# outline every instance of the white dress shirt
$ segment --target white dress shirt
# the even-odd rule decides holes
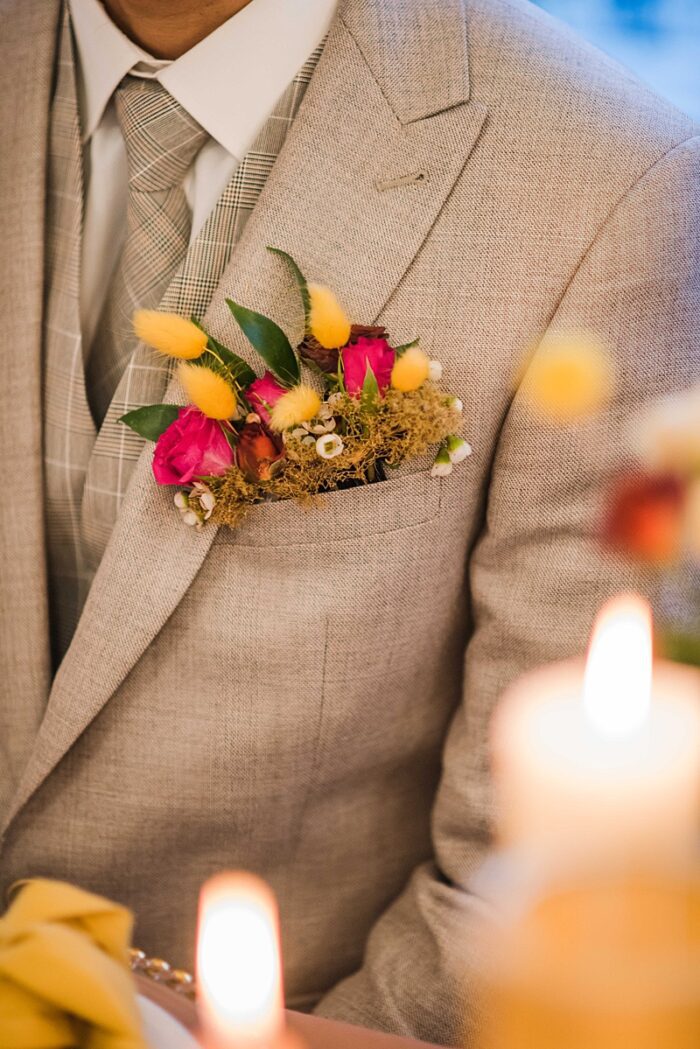
[[[85,157],[85,204],[83,233],[80,302],[82,334],[86,348],[91,345],[112,274],[124,240],[127,196],[127,162],[124,142],[115,113],[113,93],[126,74],[156,78],[211,136],[188,172],[184,187],[192,212],[192,238],[196,236],[236,168],[250,148],[278,99],[328,31],[339,0],[254,0],[194,47],[174,61],[154,59],[122,33],[108,16],[100,0],[69,0],[78,58],[78,86]]]

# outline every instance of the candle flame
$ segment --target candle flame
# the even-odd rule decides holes
[[[652,614],[648,603],[638,596],[629,594],[617,597],[609,601],[600,612],[595,622],[585,671],[583,695],[584,709],[589,720],[602,735],[609,737],[622,737],[632,735],[644,725],[649,715],[652,686]]]
[[[204,885],[200,899],[199,930],[197,946],[197,968],[201,1018],[214,1043],[272,1043],[281,1030],[283,1021],[283,1003],[277,908],[273,894],[264,882],[252,875],[244,873],[226,873],[214,877]]]

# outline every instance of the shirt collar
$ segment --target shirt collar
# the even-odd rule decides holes
[[[111,20],[99,0],[69,0],[70,15],[75,39],[79,69],[78,84],[81,102],[81,122],[84,142],[89,140],[97,128],[114,91],[125,75],[140,64],[150,64],[154,70],[168,64],[154,59],[128,38]]]
[[[85,142],[93,135],[118,84],[128,72],[157,78],[195,120],[234,157],[242,159],[277,100],[329,29],[339,0],[306,0],[289,4],[286,0],[254,0],[176,61],[156,60],[126,36],[108,16],[100,0],[69,0],[79,64],[82,130]]]

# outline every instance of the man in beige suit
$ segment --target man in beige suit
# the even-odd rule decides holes
[[[597,550],[593,535],[599,489],[621,460],[620,428],[640,404],[700,379],[700,140],[697,125],[524,0],[347,0],[318,6],[313,31],[295,35],[288,13],[306,6],[270,0],[204,6],[219,19],[186,41],[165,15],[162,47],[152,33],[159,11],[201,6],[121,3],[61,3],[57,0],[0,0],[1,433],[6,495],[0,520],[0,780],[2,885],[38,873],[63,878],[124,901],[137,912],[137,943],[183,967],[191,965],[197,893],[202,880],[221,867],[246,867],[268,878],[281,900],[288,1003],[328,1016],[453,1044],[470,1020],[474,931],[489,909],[469,887],[490,840],[492,816],[487,749],[488,717],[507,683],[530,666],[582,650],[594,613],[608,593],[644,582]],[[305,513],[292,502],[262,504],[236,529],[187,530],[150,474],[151,453],[114,421],[127,408],[179,391],[117,322],[132,302],[199,314],[214,334],[260,368],[224,306],[228,296],[279,320],[293,336],[301,323],[294,290],[266,244],[290,251],[309,277],[333,286],[356,321],[384,324],[398,342],[419,336],[461,401],[474,458],[448,478],[434,479],[420,462],[389,481],[330,495],[324,512]],[[511,379],[528,348],[546,333],[582,328],[596,332],[614,352],[619,385],[611,408],[583,427],[552,428],[531,417]],[[144,184],[143,132],[152,110],[171,132],[157,186]],[[129,15],[139,6],[153,14],[139,36]],[[197,141],[194,157],[177,152],[185,140]]]

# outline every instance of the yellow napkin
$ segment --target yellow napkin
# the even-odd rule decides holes
[[[133,921],[128,911],[110,901],[60,882],[38,879],[24,883],[0,923],[0,1044],[3,1049],[145,1049],[133,979],[128,967],[127,954]]]

